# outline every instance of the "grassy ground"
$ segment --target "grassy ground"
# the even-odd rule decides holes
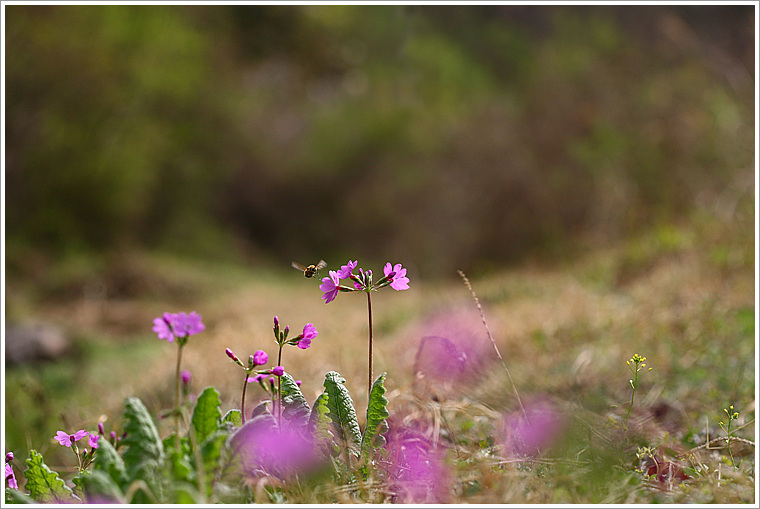
[[[751,209],[728,220],[700,212],[681,225],[667,225],[557,266],[534,265],[470,279],[503,362],[499,361],[468,289],[456,275],[437,281],[421,281],[410,269],[410,291],[381,290],[373,298],[375,333],[375,375],[386,371],[392,424],[413,424],[445,449],[452,481],[444,501],[466,503],[746,503],[755,501],[755,262]],[[362,295],[342,294],[332,304],[324,305],[316,280],[305,279],[286,267],[281,270],[192,264],[157,256],[124,256],[109,270],[92,263],[59,267],[43,282],[7,282],[7,313],[10,319],[35,314],[64,327],[75,341],[75,354],[59,362],[6,369],[6,442],[21,464],[30,447],[43,452],[49,465],[62,472],[74,465],[51,438],[57,429],[94,429],[98,418],[117,428],[124,397],[137,394],[153,412],[171,406],[176,346],[157,340],[150,330],[152,318],[166,311],[199,311],[208,329],[190,340],[182,364],[193,373],[192,391],[214,384],[220,391],[224,409],[239,407],[241,374],[223,353],[227,346],[243,358],[261,348],[276,356],[271,330],[273,315],[295,330],[312,321],[320,331],[310,350],[286,348],[282,364],[303,382],[302,389],[310,404],[321,391],[325,371],[337,370],[345,377],[361,421],[367,398],[366,301]],[[537,455],[507,450],[499,440],[502,419],[548,401],[563,427]],[[444,382],[428,366],[415,377],[421,338],[441,335],[458,344],[474,368]],[[344,486],[328,484],[285,491],[288,502],[340,502],[383,501],[382,495],[361,499]],[[646,446],[655,448],[660,459],[677,463],[690,478],[678,484],[644,478],[636,452]],[[739,412],[737,436],[745,440],[733,443],[734,469],[723,441],[704,448],[705,440],[725,435],[719,426],[730,404]],[[635,352],[647,357],[648,371],[642,375],[629,420],[625,426],[631,395],[627,362]],[[250,386],[248,406],[264,396]]]

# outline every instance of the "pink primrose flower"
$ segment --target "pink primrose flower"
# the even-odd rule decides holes
[[[90,433],[84,430],[80,430],[71,435],[63,431],[58,431],[54,438],[62,445],[66,447],[72,447],[73,443],[85,437]]]
[[[312,323],[309,323],[304,326],[302,334],[299,336],[300,338],[296,344],[300,349],[306,349],[310,346],[312,339],[316,338],[318,332],[316,328]]]
[[[384,275],[387,276],[393,272],[392,280],[390,285],[394,290],[399,291],[409,289],[409,278],[406,277],[407,269],[403,268],[400,263],[392,266],[389,261],[384,268]]]
[[[258,366],[265,365],[268,361],[268,354],[262,350],[257,350],[253,356],[254,362],[254,366]]]
[[[190,314],[182,312],[176,314],[173,325],[174,334],[178,337],[182,337],[194,335],[201,332],[205,329],[205,325],[202,322],[202,316],[193,311]]]
[[[8,488],[18,489],[18,485],[12,465],[9,463],[5,463],[5,478],[7,482]]]
[[[339,291],[339,279],[337,271],[329,271],[329,277],[322,278],[322,282],[319,287],[324,293],[322,297],[325,301],[326,304],[332,302],[336,297]]]
[[[346,265],[341,266],[341,268],[337,272],[339,279],[347,279],[352,275],[352,271],[357,267],[358,260],[353,262],[349,260]]]
[[[159,339],[165,339],[169,342],[173,342],[175,338],[174,335],[172,326],[176,315],[171,313],[164,313],[162,317],[158,317],[153,320],[154,325],[152,330],[157,333]]]

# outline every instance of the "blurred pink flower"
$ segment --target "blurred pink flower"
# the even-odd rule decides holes
[[[562,436],[566,425],[564,417],[555,404],[547,400],[531,401],[524,402],[526,416],[521,410],[516,410],[505,417],[503,431],[504,446],[506,454],[515,454],[533,456],[542,453]]]
[[[190,313],[179,312],[175,315],[173,323],[173,332],[178,337],[183,337],[197,334],[205,330],[205,326],[202,322],[202,317],[194,311]]]
[[[97,449],[98,447],[98,442],[100,438],[100,436],[95,434],[90,434],[89,439],[89,444],[92,449]]]
[[[188,385],[192,378],[192,373],[188,370],[182,370],[181,374],[181,378],[182,382],[184,385]]]
[[[13,468],[10,462],[14,457],[12,452],[6,453],[5,474],[5,478],[7,482],[8,488],[18,489],[18,485]]]
[[[322,297],[325,301],[326,304],[332,302],[336,297],[338,293],[339,280],[337,272],[333,271],[329,271],[329,277],[322,278],[322,282],[319,287],[324,293]]]
[[[443,451],[437,447],[420,433],[410,428],[403,428],[392,431],[386,435],[387,443],[386,448],[389,452],[390,465],[388,471],[393,486],[399,497],[395,502],[402,503],[447,503],[450,497],[451,477],[449,469],[444,460]]]
[[[434,315],[423,322],[421,326],[412,330],[412,334],[421,336],[417,343],[417,351],[413,354],[414,362],[413,369],[415,375],[421,374],[429,381],[452,383],[457,386],[466,386],[476,381],[482,374],[487,372],[484,365],[490,359],[495,359],[489,342],[478,313],[454,308]],[[410,341],[409,345],[414,345],[415,341]]]
[[[231,444],[237,456],[244,471],[250,475],[255,475],[257,471],[264,471],[282,478],[290,478],[296,475],[307,474],[321,464],[321,458],[310,441],[305,438],[299,430],[291,428],[278,429],[273,418],[260,416],[246,423],[231,439]]]
[[[154,325],[152,330],[157,333],[159,339],[165,339],[169,342],[173,342],[175,338],[174,337],[172,326],[174,319],[176,315],[168,312],[162,315],[162,317],[158,317],[153,320]]]

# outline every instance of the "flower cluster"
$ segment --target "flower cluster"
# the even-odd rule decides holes
[[[400,263],[393,265],[389,262],[383,268],[384,276],[374,284],[372,270],[364,270],[358,267],[358,275],[353,272],[357,267],[358,261],[350,261],[337,271],[329,271],[329,276],[322,279],[322,282],[319,287],[324,293],[322,299],[328,304],[337,297],[338,292],[348,292],[363,291],[367,292],[388,286],[397,291],[409,289],[409,279],[406,275],[407,269],[403,268]],[[348,279],[354,282],[352,286],[341,285],[339,281]]]
[[[102,424],[98,423],[98,428],[101,435],[83,430],[79,430],[72,434],[67,433],[59,430],[54,438],[61,445],[73,449],[78,461],[80,472],[84,471],[93,461],[95,453],[99,446],[98,442],[103,432]],[[81,454],[76,442],[89,436],[88,443],[90,447],[90,451],[85,450]]]
[[[265,370],[256,370],[256,367],[266,365],[269,358],[267,353],[262,350],[258,350],[254,354],[249,356],[247,365],[242,362],[232,351],[230,348],[226,348],[225,351],[226,355],[235,363],[246,371],[246,379],[248,383],[256,382],[266,378],[267,375],[280,373],[278,376],[282,374],[282,367],[278,366],[274,368]],[[256,376],[250,376],[255,372]]]
[[[286,326],[282,331],[280,329],[278,316],[275,316],[273,330],[276,342],[280,348],[287,344],[293,346],[297,346],[301,349],[307,349],[311,345],[311,341],[316,338],[318,332],[315,326],[311,323],[307,323],[303,328],[302,333],[295,337],[288,340],[289,330],[289,326]]]
[[[159,339],[164,339],[172,343],[177,337],[179,344],[184,344],[188,337],[202,332],[205,328],[200,315],[193,311],[189,313],[182,312],[178,313],[165,313],[160,317],[155,318],[153,321],[154,325],[152,329],[158,336]]]

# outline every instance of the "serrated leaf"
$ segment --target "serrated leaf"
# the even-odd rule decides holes
[[[373,384],[370,393],[365,431],[362,437],[361,448],[362,457],[369,458],[375,449],[382,447],[387,442],[382,435],[388,431],[388,426],[386,420],[390,415],[387,409],[388,399],[384,396],[386,389],[383,384],[387,373],[383,373]]]
[[[164,448],[156,427],[144,404],[137,398],[131,397],[126,400],[124,413],[126,437],[122,439],[121,444],[128,448],[122,456],[129,481],[143,480],[157,501],[161,501],[163,488],[161,484],[162,478],[158,475],[164,460]],[[133,502],[138,503],[148,502],[144,493],[138,491]]]
[[[122,458],[115,449],[111,443],[106,440],[101,440],[95,456],[93,471],[101,471],[109,475],[116,485],[122,488],[128,483],[124,462]]]
[[[53,471],[44,463],[42,455],[35,450],[30,450],[30,456],[26,461],[28,467],[23,473],[27,481],[25,488],[29,491],[30,497],[38,503],[72,503],[77,500],[72,491],[57,474]]]
[[[339,373],[333,371],[326,373],[324,383],[325,391],[328,395],[327,404],[329,411],[328,415],[332,421],[335,438],[340,448],[347,449],[355,456],[359,455],[361,439],[361,434],[354,406],[348,390],[345,385],[345,379]]]
[[[105,471],[93,469],[92,472],[83,472],[74,477],[73,481],[76,486],[81,489],[84,494],[85,502],[102,504],[105,503],[124,503],[124,496],[116,482]],[[102,443],[98,449],[99,452],[102,445]]]
[[[210,386],[205,388],[201,394],[197,398],[192,417],[192,425],[195,432],[198,443],[202,443],[207,437],[218,430],[222,418],[221,409],[221,403],[218,391],[213,387]]]
[[[304,429],[308,422],[310,410],[307,402],[300,389],[291,375],[285,372],[281,377],[281,386],[283,409],[283,418],[292,426],[300,430]]]
[[[242,412],[238,409],[231,409],[224,415],[222,419],[222,423],[228,423],[235,427],[239,428],[242,424]]]
[[[222,450],[228,437],[226,432],[219,430],[207,438],[201,445],[201,457],[202,457],[207,489],[207,495],[210,496],[212,492],[212,482],[221,466],[220,462],[222,455]]]
[[[318,396],[313,405],[309,418],[308,431],[312,438],[315,447],[324,454],[330,454],[333,444],[333,435],[331,431],[332,421],[329,415],[329,409],[327,403],[329,397],[327,393],[323,393]]]

